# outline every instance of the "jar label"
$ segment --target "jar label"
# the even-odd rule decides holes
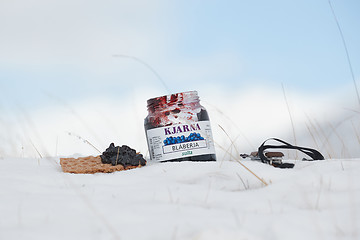
[[[189,124],[178,124],[165,127],[161,127],[147,130],[147,139],[149,147],[151,159],[158,161],[165,161],[180,158],[209,154],[215,154],[214,144],[211,130],[210,121],[201,121],[197,122],[193,122]]]

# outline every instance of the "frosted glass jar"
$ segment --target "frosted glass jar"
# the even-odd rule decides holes
[[[144,123],[149,151],[151,160],[162,162],[165,161],[216,161],[215,148],[208,114],[206,110],[200,103],[197,91],[190,91],[153,98],[147,101],[148,116],[145,119]]]

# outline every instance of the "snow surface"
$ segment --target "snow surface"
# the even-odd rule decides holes
[[[329,160],[309,162],[296,161],[295,169],[281,169],[249,160],[241,160],[245,165],[268,183],[267,187],[236,161],[158,163],[149,162],[145,167],[121,172],[90,174],[71,174],[62,172],[58,158],[0,158],[0,239],[87,239],[195,239],[199,240],[226,239],[360,239],[360,159]]]

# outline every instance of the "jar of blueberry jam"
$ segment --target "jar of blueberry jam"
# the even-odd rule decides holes
[[[206,110],[200,103],[197,91],[190,91],[153,98],[147,101],[148,115],[144,122],[148,146],[151,160],[162,162],[167,161],[216,161],[215,148],[208,114]]]

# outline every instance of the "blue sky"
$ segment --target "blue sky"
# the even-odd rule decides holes
[[[162,77],[172,91],[177,92],[210,84],[221,85],[225,88],[240,89],[258,85],[280,87],[282,82],[285,86],[303,91],[330,91],[352,82],[344,50],[338,30],[327,1],[164,1],[105,1],[34,1],[3,1],[0,29],[3,36],[0,41],[3,54],[0,58],[0,70],[1,86],[10,96],[23,102],[27,97],[36,98],[46,98],[46,93],[55,93],[59,90],[70,97],[76,97],[79,88],[86,90],[82,94],[107,91],[117,94],[119,90],[113,91],[114,88],[133,87],[132,82],[151,81],[154,85],[159,83],[145,67],[129,59],[113,59],[112,54],[123,54],[139,58],[151,65]],[[359,79],[360,53],[360,32],[358,31],[360,3],[356,1],[333,1],[332,3],[346,39],[356,78]],[[181,82],[187,87],[178,87]]]
[[[330,8],[328,1],[205,1],[125,0],[121,1],[45,0],[13,0],[0,2],[0,86],[1,90],[0,107],[4,116],[22,109],[32,112],[66,104],[70,106],[96,98],[105,98],[115,102],[129,103],[135,95],[142,94],[143,107],[146,108],[145,99],[169,93],[157,77],[143,64],[131,58],[113,57],[117,54],[136,57],[150,65],[162,78],[170,92],[197,90],[205,96],[219,93],[224,94],[241,95],[252,89],[273,89],[281,92],[283,83],[290,95],[332,95],[336,100],[338,91],[346,92],[351,103],[357,100],[342,41]],[[342,29],[346,41],[356,80],[359,86],[360,64],[360,2],[353,0],[345,1],[333,0],[332,4]]]

